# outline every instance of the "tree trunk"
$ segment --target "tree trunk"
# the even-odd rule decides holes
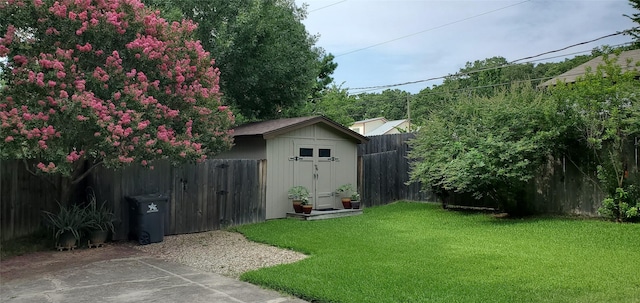
[[[59,203],[63,206],[68,206],[72,205],[72,200],[71,198],[74,187],[72,183],[71,177],[61,177],[58,189],[58,203]]]
[[[87,169],[87,161],[77,161],[74,166],[74,169],[69,177],[64,177],[60,178],[59,193],[58,197],[60,205],[69,206],[73,204],[81,202],[85,198],[83,189],[85,184],[84,180],[87,175],[85,173]]]

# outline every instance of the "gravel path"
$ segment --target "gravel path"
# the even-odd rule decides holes
[[[169,236],[164,237],[163,242],[140,246],[134,246],[134,248],[169,261],[175,262],[203,270],[220,274],[230,277],[237,278],[244,272],[280,264],[292,263],[307,258],[304,254],[263,244],[248,241],[242,234],[219,230],[207,232]]]

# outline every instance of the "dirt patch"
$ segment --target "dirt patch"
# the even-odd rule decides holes
[[[95,262],[107,260],[143,256],[147,254],[133,248],[136,243],[128,242],[112,242],[102,247],[77,249],[70,251],[53,251],[39,252],[13,257],[0,261],[0,280],[3,282],[19,279],[24,279],[45,274],[43,273],[53,272],[65,269],[82,266]]]

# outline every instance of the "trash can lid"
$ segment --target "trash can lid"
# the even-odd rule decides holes
[[[150,202],[166,201],[168,200],[168,196],[164,194],[156,193],[152,194],[149,194],[133,196],[127,196],[127,199],[141,203]]]

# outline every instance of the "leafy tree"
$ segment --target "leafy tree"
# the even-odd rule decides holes
[[[473,62],[467,62],[464,67],[456,74],[445,79],[444,85],[452,86],[451,81],[457,82],[455,86],[459,88],[473,88],[472,93],[484,96],[491,96],[495,90],[494,86],[503,83],[504,81],[502,74],[503,66],[507,65],[508,61],[503,57],[493,57],[482,60],[477,60]]]
[[[422,90],[417,94],[411,97],[411,113],[412,123],[420,125],[424,125],[429,119],[431,115],[441,110],[454,100],[456,100],[456,90],[451,88],[451,81],[448,84],[436,85],[430,88],[426,88]]]
[[[321,96],[320,94],[332,84],[334,80],[331,76],[335,70],[337,68],[338,64],[332,61],[336,58],[331,54],[324,54],[324,51],[321,50],[320,55],[320,59],[318,63],[319,67],[319,72],[314,89],[312,94],[312,98],[317,98]],[[335,86],[330,89],[335,89]]]
[[[147,0],[146,2],[160,8],[164,11],[181,12],[181,17],[191,19],[199,24],[197,36],[202,42],[205,49],[216,54],[216,62],[222,74],[220,86],[225,102],[233,105],[239,121],[269,119],[283,116],[286,108],[304,106],[305,100],[326,83],[328,76],[335,68],[330,55],[324,55],[321,49],[313,47],[317,38],[308,34],[301,21],[305,16],[305,8],[296,6],[293,0],[213,0],[209,1],[191,0]]]
[[[362,105],[365,113],[363,119],[366,119],[378,117],[384,117],[388,120],[397,120],[407,118],[407,104],[410,93],[398,89],[392,90],[388,89],[378,93],[364,93],[357,95],[359,101]]]
[[[36,159],[37,166],[26,166],[30,171],[45,174],[61,173],[67,182],[61,189],[61,202],[67,203],[70,186],[82,180],[90,170],[100,164],[116,168],[134,163],[149,166],[153,160],[166,157],[176,162],[202,160],[230,147],[231,141],[228,129],[233,122],[233,115],[227,107],[221,105],[218,83],[220,74],[213,66],[213,59],[192,36],[196,26],[190,21],[168,23],[137,0],[119,1],[12,1],[0,3],[0,57],[8,58],[2,65],[2,79],[5,84],[0,91],[0,135],[2,159]]]
[[[412,148],[409,157],[412,161],[410,181],[420,182],[429,189],[441,192],[471,193],[477,198],[488,198],[494,200],[507,212],[518,214],[528,211],[522,194],[528,181],[534,177],[541,166],[556,151],[561,147],[558,139],[563,132],[561,121],[556,104],[528,84],[521,84],[501,91],[491,97],[472,96],[468,98],[461,97],[432,113],[414,140],[409,143]]]
[[[351,114],[355,106],[355,97],[349,96],[347,90],[334,85],[330,88],[323,91],[321,96],[311,102],[308,102],[305,107],[301,112],[304,115],[323,115],[345,126],[350,126],[355,121]]]
[[[581,163],[588,170],[595,170],[602,189],[607,195],[600,212],[606,217],[617,220],[640,220],[640,176],[631,169],[631,147],[633,138],[640,136],[640,85],[636,78],[636,72],[622,72],[621,66],[617,65],[615,55],[611,56],[604,54],[604,64],[591,71],[574,83],[566,85],[559,84],[551,90],[553,97],[563,104],[564,108],[577,132],[577,142],[582,144],[575,148],[592,155],[588,161]]]
[[[634,22],[638,24],[639,25],[635,27],[626,32],[626,34],[630,35],[634,38],[636,45],[640,46],[640,13],[638,12],[637,12],[630,15],[626,15],[626,13],[624,16],[630,19]],[[635,9],[640,12],[640,0],[629,0],[629,4]]]

